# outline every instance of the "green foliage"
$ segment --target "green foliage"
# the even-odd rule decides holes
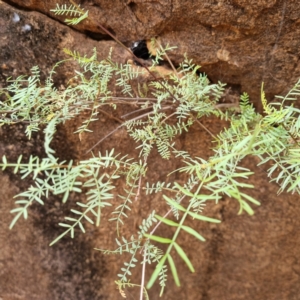
[[[134,86],[135,81],[145,74],[145,70],[129,63],[121,64],[112,61],[110,53],[107,59],[98,61],[96,48],[91,57],[82,56],[79,52],[65,49],[65,53],[80,66],[73,80],[77,85],[69,84],[66,88],[56,89],[52,78],[59,63],[52,70],[45,83],[41,83],[38,67],[32,67],[30,76],[20,76],[14,80],[10,79],[7,87],[0,90],[3,100],[0,104],[0,125],[22,123],[26,124],[26,134],[30,139],[33,133],[44,128],[46,158],[31,156],[25,163],[21,155],[16,162],[10,163],[4,155],[0,165],[3,170],[10,167],[23,178],[30,178],[34,184],[17,196],[16,207],[10,212],[15,214],[10,226],[11,229],[22,216],[27,219],[30,205],[35,202],[42,206],[50,194],[59,195],[64,203],[69,200],[70,192],[85,194],[84,201],[76,203],[76,209],[71,209],[71,216],[66,216],[64,222],[59,223],[63,231],[50,245],[54,244],[66,235],[74,236],[77,228],[85,232],[87,223],[99,227],[104,210],[113,205],[111,221],[116,224],[116,250],[97,249],[106,254],[127,254],[131,258],[124,262],[116,282],[121,295],[125,295],[124,288],[139,286],[147,299],[144,281],[146,265],[154,263],[156,267],[146,287],[150,289],[158,278],[162,295],[167,282],[167,273],[169,268],[176,284],[181,285],[174,258],[178,254],[191,272],[195,270],[182,245],[178,242],[178,234],[189,234],[203,243],[206,239],[196,230],[198,221],[220,223],[219,220],[205,216],[203,212],[207,201],[217,203],[223,196],[237,200],[240,208],[238,213],[254,214],[253,206],[261,204],[246,191],[254,186],[245,182],[254,172],[242,166],[242,160],[250,155],[258,157],[261,165],[272,161],[268,176],[280,185],[279,193],[285,190],[294,193],[300,193],[300,110],[286,102],[296,100],[300,93],[300,79],[285,97],[278,97],[279,102],[268,103],[262,87],[261,99],[266,115],[261,115],[255,111],[246,92],[242,96],[239,104],[240,114],[233,109],[221,110],[218,103],[224,91],[225,84],[211,84],[205,75],[197,73],[198,67],[186,58],[178,69],[170,76]],[[130,137],[138,144],[139,156],[130,158],[128,152],[123,155],[113,153],[114,149],[108,150],[103,154],[94,155],[83,161],[59,161],[50,145],[58,125],[86,111],[91,112],[76,132],[79,136],[90,132],[89,125],[97,120],[97,116],[103,106],[117,108],[120,103],[138,107],[133,113],[138,116],[125,120],[116,130],[125,127]],[[174,140],[204,116],[212,116],[229,121],[229,126],[211,138],[215,143],[212,156],[207,159],[192,156],[186,151],[176,149]],[[184,173],[185,182],[152,182],[148,182],[148,157],[155,148],[164,160],[172,158],[180,161],[180,167],[172,172]],[[156,194],[170,207],[167,211],[151,212],[142,222],[137,233],[132,232],[130,237],[120,236],[120,228],[127,225],[127,219],[132,217],[131,209],[141,198],[152,197]],[[77,17],[66,22],[73,25],[86,17],[88,13],[73,5],[69,7],[56,5],[55,14],[67,14]],[[142,265],[142,285],[130,283],[129,278],[138,264]],[[156,235],[157,227],[168,226],[175,230],[171,238]],[[159,47],[154,66],[174,48],[170,47],[165,48]],[[116,181],[124,180],[126,186],[121,193],[116,188]],[[114,83],[122,89],[117,97],[111,90]],[[192,219],[194,228],[185,225],[186,219]],[[163,243],[165,251],[157,247]]]
[[[65,15],[74,16],[74,18],[70,19],[65,19],[65,22],[69,25],[76,25],[83,21],[84,19],[88,18],[88,11],[85,11],[79,7],[81,6],[74,3],[68,7],[66,4],[59,6],[59,4],[57,4],[55,9],[49,10],[55,13],[57,15]]]

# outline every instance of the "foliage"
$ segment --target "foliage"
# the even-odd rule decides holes
[[[124,296],[124,288],[138,286],[129,282],[132,270],[140,263],[142,267],[141,295],[146,294],[144,281],[146,264],[156,263],[156,267],[146,287],[150,289],[158,278],[162,294],[167,281],[167,273],[169,267],[176,284],[180,286],[180,280],[173,257],[176,253],[182,259],[191,272],[195,271],[191,261],[178,241],[179,234],[188,234],[203,242],[205,238],[195,229],[184,224],[187,218],[192,218],[197,228],[197,221],[217,223],[221,221],[203,215],[204,204],[209,201],[216,203],[225,196],[235,199],[239,202],[239,215],[244,211],[250,215],[254,213],[253,206],[261,204],[246,191],[254,186],[245,182],[253,172],[241,165],[241,161],[249,155],[259,157],[261,165],[271,161],[272,165],[268,171],[268,176],[280,185],[279,191],[300,192],[300,125],[299,110],[289,103],[297,99],[300,93],[300,79],[285,97],[276,97],[280,101],[268,103],[262,88],[261,99],[266,115],[258,114],[249,101],[248,95],[243,93],[239,105],[240,113],[234,109],[220,110],[218,104],[224,91],[224,83],[211,84],[205,75],[198,73],[198,67],[186,58],[176,71],[168,77],[161,77],[134,87],[135,82],[145,75],[145,69],[128,63],[120,64],[111,60],[111,52],[107,59],[98,61],[96,48],[91,57],[83,56],[78,52],[65,49],[65,53],[80,66],[74,78],[77,84],[61,89],[56,88],[53,81],[56,65],[45,82],[41,84],[39,67],[32,67],[30,76],[20,76],[14,80],[10,79],[7,87],[0,90],[2,96],[0,125],[9,125],[21,122],[27,124],[26,133],[30,139],[33,133],[44,128],[46,158],[32,156],[25,163],[21,155],[16,162],[8,162],[6,156],[2,156],[2,171],[10,167],[23,178],[29,177],[34,183],[26,190],[17,195],[16,208],[11,211],[15,215],[10,226],[14,226],[20,217],[27,219],[29,206],[34,202],[43,205],[50,193],[61,196],[63,204],[68,201],[70,192],[83,193],[85,201],[76,203],[76,209],[71,209],[72,215],[59,224],[64,231],[50,245],[54,244],[67,234],[73,238],[78,227],[84,234],[86,222],[100,227],[102,211],[118,202],[112,213],[111,222],[115,222],[118,236],[116,250],[98,249],[106,254],[129,254],[130,259],[123,266],[116,282],[120,293]],[[75,132],[80,135],[90,132],[89,125],[97,120],[97,115],[105,105],[118,109],[118,103],[139,106],[134,112],[136,117],[126,120],[116,129],[125,128],[139,150],[139,157],[130,157],[127,152],[123,156],[110,149],[104,153],[92,154],[90,158],[82,161],[59,161],[50,145],[58,125],[86,111],[90,111],[90,115]],[[176,149],[174,140],[205,116],[212,116],[229,121],[229,126],[212,138],[215,143],[213,155],[206,160],[199,157],[193,157],[186,151]],[[120,227],[126,224],[126,219],[130,218],[131,208],[143,197],[151,197],[157,193],[170,208],[167,212],[150,212],[148,217],[141,224],[137,233],[133,232],[130,237],[120,236]],[[149,155],[155,148],[164,160],[172,158],[181,161],[181,167],[172,171],[186,174],[186,182],[147,182]],[[53,11],[58,14],[69,14],[81,18],[85,15],[76,5],[58,7]],[[156,235],[157,228],[164,225],[176,229],[171,239]],[[116,189],[116,181],[125,179],[126,185],[122,194]],[[160,59],[166,56],[169,49],[160,47],[157,52]],[[111,88],[115,84],[122,88],[119,95],[114,95]],[[165,244],[165,251],[159,248],[158,244]],[[78,20],[66,21],[74,26]],[[154,58],[153,67],[160,61]]]
[[[69,25],[76,25],[78,24],[87,18],[88,18],[88,11],[85,11],[79,7],[81,6],[76,4],[72,1],[70,1],[74,4],[70,4],[69,7],[66,4],[59,6],[59,4],[57,4],[55,9],[49,10],[55,13],[57,15],[70,15],[71,17],[74,16],[74,18],[72,19],[65,19],[65,22]]]

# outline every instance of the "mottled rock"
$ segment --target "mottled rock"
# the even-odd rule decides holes
[[[265,80],[265,88],[270,99],[276,94],[284,92],[293,85],[300,73],[299,64],[299,3],[295,1],[208,1],[173,1],[169,0],[151,1],[82,1],[82,7],[89,9],[91,18],[72,30],[62,23],[63,18],[56,16],[48,10],[65,1],[10,0],[8,5],[0,0],[0,85],[5,86],[7,77],[28,74],[32,66],[39,65],[43,79],[55,63],[65,58],[62,49],[66,47],[89,55],[96,46],[100,59],[106,57],[110,47],[114,47],[113,56],[119,62],[124,62],[129,57],[114,41],[98,28],[97,21],[110,30],[122,41],[128,44],[133,41],[158,36],[163,44],[169,43],[179,47],[169,55],[176,65],[180,62],[184,53],[201,65],[212,81],[222,80],[229,83],[234,91],[248,91],[257,105],[261,82]],[[253,218],[246,215],[237,216],[237,202],[225,198],[216,205],[208,205],[205,210],[206,214],[223,220],[219,226],[188,220],[186,224],[194,226],[207,240],[204,244],[187,235],[181,235],[178,241],[187,252],[196,270],[192,275],[179,257],[174,256],[182,286],[177,288],[170,276],[164,299],[206,300],[211,299],[299,299],[300,254],[299,219],[300,208],[298,196],[283,194],[278,197],[276,184],[269,184],[262,166],[250,181],[257,187],[251,194],[262,202],[261,207],[257,207]],[[13,196],[30,185],[30,181],[23,181],[11,171],[0,174],[1,195],[0,200],[0,298],[6,299],[121,299],[113,283],[123,262],[116,256],[103,256],[92,248],[115,248],[112,225],[104,221],[110,217],[109,211],[104,212],[101,228],[89,227],[85,235],[79,233],[75,239],[66,238],[51,248],[47,246],[60,231],[57,225],[80,198],[73,193],[67,206],[62,205],[60,198],[51,196],[46,202],[44,207],[36,205],[31,208],[28,221],[20,221],[12,231],[7,230],[12,216],[8,213],[14,206]],[[85,151],[119,124],[105,115],[100,115],[99,121],[92,124],[93,134],[83,136],[81,143],[73,133],[81,122],[81,117],[60,127],[53,145],[60,159],[75,159],[86,158]],[[5,154],[12,162],[22,153],[25,160],[31,154],[43,156],[43,134],[37,133],[30,142],[24,135],[24,126],[20,125],[0,128],[0,155]],[[209,134],[200,127],[193,126],[191,131],[175,142],[193,155],[207,158],[211,147]],[[145,199],[134,206],[129,228],[126,233],[131,232],[152,209],[166,211],[160,198]],[[102,151],[115,147],[117,152],[134,154],[135,143],[128,139],[124,131],[119,131],[96,149]],[[174,169],[175,160],[164,162],[154,153],[149,160],[150,172],[148,181],[164,180],[164,176]],[[73,75],[74,66],[71,62],[58,68],[55,81],[58,86],[64,85],[67,79]],[[215,119],[204,119],[203,122],[215,135],[226,125]],[[133,271],[132,282],[140,283],[140,266]],[[245,160],[245,166],[257,171],[257,160]],[[129,289],[127,299],[138,299],[139,290]],[[149,293],[151,299],[158,299],[159,286],[155,286]],[[159,234],[171,236],[169,228],[161,227]],[[117,188],[124,188],[122,181]]]
[[[271,99],[277,94],[286,92],[298,79],[300,75],[299,53],[300,40],[296,37],[300,35],[299,19],[300,15],[300,4],[296,1],[252,1],[248,0],[240,1],[231,0],[207,1],[175,1],[167,0],[145,1],[136,0],[112,1],[96,0],[92,1],[82,1],[82,7],[88,10],[90,18],[75,28],[97,39],[111,38],[99,28],[99,23],[106,27],[123,42],[160,37],[163,44],[169,44],[179,46],[170,56],[176,65],[181,62],[184,52],[198,64],[214,83],[220,80],[233,86],[241,91],[246,91],[252,96],[252,100],[260,108],[259,97],[261,82],[264,81],[267,96]],[[62,5],[65,1],[57,1],[11,0],[10,2],[28,9],[36,10],[62,21],[64,17],[54,15],[50,10],[58,4]],[[220,53],[227,53],[225,61]]]

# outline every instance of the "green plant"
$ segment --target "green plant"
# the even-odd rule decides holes
[[[168,266],[176,283],[181,284],[171,252],[179,254],[191,272],[195,271],[191,261],[177,240],[179,234],[189,234],[201,241],[206,241],[194,228],[185,225],[185,219],[192,218],[197,221],[220,223],[220,221],[203,215],[203,207],[208,200],[217,203],[224,196],[236,199],[240,205],[239,213],[246,212],[252,216],[254,212],[252,206],[261,204],[244,191],[254,186],[244,182],[253,172],[241,166],[242,160],[248,156],[257,156],[263,165],[271,160],[272,166],[266,174],[280,185],[279,191],[300,192],[299,132],[300,126],[299,110],[286,102],[296,100],[300,93],[300,80],[285,97],[278,97],[279,102],[267,103],[262,86],[261,97],[265,115],[258,114],[251,105],[247,94],[242,94],[239,106],[240,112],[236,113],[236,108],[220,109],[219,101],[224,91],[224,84],[210,84],[206,76],[197,73],[198,67],[186,58],[173,75],[163,79],[153,75],[154,81],[134,86],[134,82],[150,70],[136,67],[129,63],[121,64],[112,61],[110,53],[107,59],[98,61],[96,48],[90,58],[66,48],[65,52],[81,67],[76,72],[76,86],[70,85],[63,89],[58,89],[54,86],[53,77],[57,65],[53,68],[45,82],[41,83],[38,67],[33,67],[29,77],[22,76],[10,81],[8,86],[0,90],[2,96],[0,125],[21,122],[27,124],[26,133],[29,138],[44,125],[46,158],[31,156],[28,162],[23,162],[21,155],[16,162],[8,162],[6,156],[2,157],[1,170],[11,167],[24,178],[29,177],[34,181],[33,185],[17,196],[17,207],[11,211],[15,215],[9,228],[14,226],[20,217],[27,219],[29,206],[35,201],[42,205],[50,193],[61,196],[63,204],[68,200],[70,192],[85,193],[86,201],[76,203],[77,209],[71,209],[72,217],[65,217],[65,222],[59,224],[65,231],[50,244],[52,245],[68,233],[73,238],[77,227],[85,233],[85,221],[99,227],[103,208],[113,205],[111,200],[116,198],[114,192],[116,181],[125,178],[126,186],[123,194],[118,194],[119,204],[115,207],[110,221],[115,222],[118,236],[116,240],[117,246],[116,250],[98,249],[104,253],[118,254],[129,253],[132,258],[122,266],[117,283],[121,295],[125,286],[132,287],[138,285],[129,283],[132,268],[136,267],[138,262],[142,263],[141,285],[141,299],[145,293],[145,276],[146,264],[155,263],[156,267],[146,287],[150,289],[158,278],[162,295],[167,279]],[[114,149],[109,149],[105,153],[91,154],[90,158],[83,161],[59,161],[50,145],[56,131],[57,125],[73,118],[85,111],[90,111],[90,115],[75,132],[79,135],[90,132],[89,123],[97,121],[97,116],[102,107],[109,106],[117,109],[119,102],[139,107],[135,110],[137,117],[124,121],[117,129],[124,127],[137,144],[140,157],[130,158],[128,154],[115,154]],[[230,125],[212,139],[215,143],[214,154],[206,160],[199,157],[193,157],[186,151],[176,149],[174,139],[204,116],[214,116],[228,121]],[[139,227],[139,231],[130,237],[119,236],[119,227],[125,225],[132,206],[143,195],[150,196],[159,193],[170,207],[168,211],[151,212]],[[153,149],[157,149],[162,158],[167,160],[173,157],[181,161],[181,167],[172,172],[186,173],[186,181],[180,184],[176,182],[147,182],[147,166],[148,158]],[[76,18],[67,21],[74,26],[88,15],[76,6],[56,8],[55,13],[72,13]],[[172,239],[156,235],[157,228],[163,224],[176,228]],[[172,47],[159,47],[153,65],[157,64],[159,59],[168,58],[167,52],[172,51]],[[111,86],[115,82],[122,90],[119,96],[112,95]],[[167,244],[167,251],[161,251],[158,244]]]

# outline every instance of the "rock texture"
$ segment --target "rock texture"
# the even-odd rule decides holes
[[[163,44],[169,43],[179,47],[170,56],[177,65],[185,52],[206,72],[211,80],[228,82],[236,91],[248,91],[259,107],[258,94],[263,80],[269,98],[290,88],[300,75],[299,64],[299,1],[251,1],[247,0],[217,1],[177,1],[173,0],[137,1],[81,1],[82,6],[90,11],[91,19],[73,29],[62,24],[61,19],[48,10],[65,1],[0,0],[0,85],[4,87],[7,77],[28,74],[32,65],[39,65],[43,77],[57,61],[65,58],[62,49],[67,47],[90,55],[92,47],[97,47],[99,58],[106,57],[110,47],[114,47],[114,59],[123,63],[128,55],[99,28],[98,21],[110,30],[122,41],[128,44],[133,41],[158,36]],[[237,203],[226,198],[215,206],[207,207],[210,216],[220,218],[223,222],[218,226],[199,223],[197,230],[206,237],[207,243],[201,243],[190,237],[182,236],[180,242],[185,248],[197,272],[191,275],[180,259],[176,259],[182,287],[176,288],[169,274],[169,284],[163,299],[211,300],[218,299],[281,299],[298,300],[300,293],[300,255],[299,216],[300,210],[299,197],[285,194],[276,196],[277,186],[268,182],[263,168],[251,179],[256,188],[251,195],[262,201],[254,217],[237,216]],[[46,202],[45,207],[35,206],[31,209],[28,221],[21,221],[12,232],[7,229],[11,219],[9,210],[14,207],[13,195],[25,189],[31,183],[22,181],[11,172],[0,173],[1,196],[0,201],[0,298],[5,300],[26,299],[122,299],[113,283],[122,264],[118,257],[102,255],[92,249],[106,245],[114,248],[110,225],[104,222],[100,229],[89,228],[87,235],[79,234],[75,241],[67,238],[50,249],[47,244],[59,233],[58,223],[78,199],[73,194],[67,207],[61,205],[61,199],[52,197]],[[85,136],[81,144],[73,133],[80,122],[80,118],[60,127],[54,146],[61,159],[76,159],[84,157],[84,152],[108,132],[118,125],[104,114],[98,122],[92,124],[93,134]],[[43,155],[43,137],[39,132],[29,142],[23,133],[23,125],[0,128],[0,156],[7,155],[10,160],[15,160],[22,152],[25,158],[32,154]],[[208,157],[210,136],[196,125],[190,132],[177,141],[182,147],[194,155]],[[102,151],[116,146],[116,151],[134,153],[134,145],[121,130],[96,149]],[[152,208],[159,210],[162,204],[159,198],[134,206],[132,225],[134,229]],[[153,169],[149,180],[158,180],[174,168],[174,161],[163,162],[153,154],[149,164]],[[59,68],[55,79],[58,86],[65,83],[73,73],[74,64],[70,63]],[[202,121],[216,134],[225,124],[210,119]],[[138,290],[129,289],[127,299],[138,299]],[[158,299],[158,286],[149,291],[150,299]],[[256,170],[257,161],[250,160],[244,164]],[[132,282],[140,282],[138,268],[133,275]],[[119,144],[115,145],[114,139],[119,139]],[[162,232],[167,236],[171,232]],[[103,219],[109,216],[108,211]]]
[[[241,91],[246,91],[252,96],[252,100],[260,107],[259,96],[261,82],[265,81],[265,90],[270,99],[275,95],[285,92],[297,81],[300,74],[299,54],[300,40],[296,37],[300,35],[299,19],[300,15],[300,5],[299,1],[274,0],[270,1],[262,0],[254,2],[247,0],[218,0],[206,1],[200,0],[194,1],[158,0],[154,1],[124,0],[115,1],[105,0],[96,0],[92,1],[81,1],[82,7],[88,9],[91,18],[75,28],[97,39],[110,38],[99,29],[99,22],[113,33],[123,42],[130,42],[140,39],[146,39],[159,36],[163,44],[178,45],[178,49],[170,56],[176,65],[180,62],[185,52],[197,64],[202,66],[202,70],[207,73],[210,79],[215,82],[219,80],[234,86]],[[36,10],[59,20],[63,20],[61,16],[56,16],[49,11],[58,4],[64,4],[63,0],[57,1],[11,0],[7,2],[32,10]]]

